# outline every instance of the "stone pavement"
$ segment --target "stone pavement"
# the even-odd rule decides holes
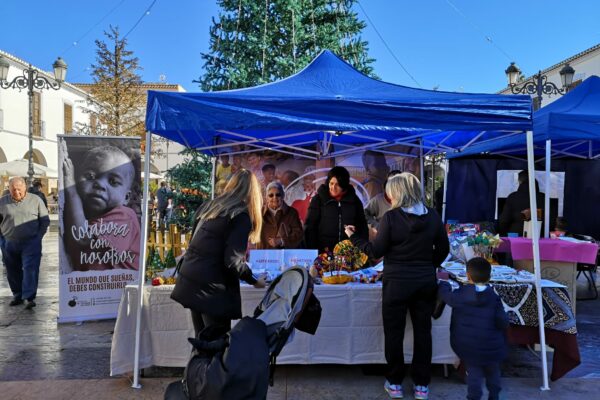
[[[0,276],[0,399],[162,399],[165,387],[181,373],[181,369],[151,368],[146,370],[141,389],[132,389],[128,377],[109,378],[110,347],[114,320],[57,325],[56,320],[58,313],[58,237],[56,232],[50,232],[45,238],[37,307],[32,310],[7,306],[11,298],[3,267]],[[600,300],[578,302],[577,314],[582,365],[572,371],[564,378],[551,384],[551,392],[540,392],[540,362],[536,355],[527,350],[515,347],[511,348],[510,355],[503,367],[504,399],[572,399],[582,395],[584,399],[600,398],[600,336],[597,331],[600,324]],[[274,387],[269,390],[268,400],[291,399],[387,399],[382,387],[383,378],[374,373],[372,368],[362,370],[359,366],[315,365],[309,366],[278,366]],[[434,366],[431,399],[464,399],[467,390],[453,372],[445,380],[441,366]],[[586,290],[583,279],[578,290]],[[405,387],[408,391],[410,383],[407,379]]]

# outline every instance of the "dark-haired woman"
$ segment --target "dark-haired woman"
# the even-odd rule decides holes
[[[318,249],[320,253],[327,250],[332,251],[336,244],[348,238],[345,232],[345,225],[352,225],[356,227],[355,234],[367,240],[369,235],[363,205],[351,184],[348,170],[340,166],[335,166],[328,172],[326,183],[321,185],[317,190],[317,194],[311,201],[305,223],[305,246],[310,249]]]

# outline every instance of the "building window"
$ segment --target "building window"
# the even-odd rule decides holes
[[[40,138],[42,137],[42,132],[41,109],[41,96],[40,92],[33,92],[33,108],[32,112],[33,118],[33,136]]]
[[[68,134],[72,133],[73,129],[73,123],[72,106],[68,104],[64,104],[64,134]]]

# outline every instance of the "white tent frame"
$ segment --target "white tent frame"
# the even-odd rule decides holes
[[[297,156],[299,151],[303,152],[302,156],[311,159],[329,158],[376,149],[382,151],[389,147],[401,145],[419,148],[419,153],[421,160],[421,173],[423,173],[423,150],[427,148],[428,154],[433,153],[461,152],[471,145],[497,139],[479,140],[483,133],[477,135],[465,145],[455,148],[445,145],[445,141],[456,133],[450,130],[437,144],[425,138],[434,132],[424,132],[395,140],[380,139],[353,132],[341,132],[340,134],[363,138],[376,142],[356,146],[341,144],[352,148],[344,150],[329,152],[331,144],[339,146],[334,140],[337,133],[327,132],[320,151],[299,147],[303,144],[314,144],[314,140],[310,141],[303,141],[293,144],[285,144],[275,141],[283,138],[298,137],[315,131],[302,132],[283,135],[276,135],[271,138],[257,138],[249,135],[227,131],[220,131],[223,133],[238,137],[243,141],[224,144],[217,141],[211,145],[195,149],[200,150],[215,150],[236,144],[247,144],[259,149],[275,150]],[[140,240],[140,251],[139,264],[140,278],[138,284],[138,303],[136,319],[133,379],[132,388],[141,388],[139,363],[144,283],[146,251],[146,240],[148,232],[147,219],[147,207],[143,207],[142,216],[142,232]],[[540,390],[550,390],[548,382],[548,370],[546,350],[545,327],[543,317],[539,249],[539,237],[534,235],[533,241],[533,256],[541,353],[543,385]],[[532,131],[527,131],[527,156],[530,191],[530,209],[537,209],[534,184],[534,148]],[[145,173],[143,193],[143,204],[147,204],[149,197],[149,173],[151,146],[151,131],[146,131],[145,163],[144,167]],[[248,151],[224,153],[213,152],[213,181],[216,156],[220,154],[237,154]],[[534,232],[538,232],[537,221],[534,217],[532,221],[532,228]],[[443,199],[443,215],[445,218],[446,197],[446,184]],[[509,131],[507,135],[523,134],[522,131]],[[189,141],[185,139],[184,135],[180,134],[181,140],[189,147]],[[214,180],[212,190],[214,197]],[[446,168],[446,179],[448,168]]]

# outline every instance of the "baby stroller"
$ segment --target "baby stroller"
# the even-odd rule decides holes
[[[273,378],[277,357],[290,337],[295,327],[313,335],[318,327],[321,313],[320,305],[313,293],[312,281],[306,269],[299,267],[292,267],[284,272],[272,282],[260,303],[254,311],[254,317],[243,317],[228,333],[218,332],[210,327],[205,329],[194,339],[188,339],[193,346],[192,356],[186,367],[183,380],[171,383],[165,393],[165,400],[225,400],[266,399],[268,385],[273,385]]]

